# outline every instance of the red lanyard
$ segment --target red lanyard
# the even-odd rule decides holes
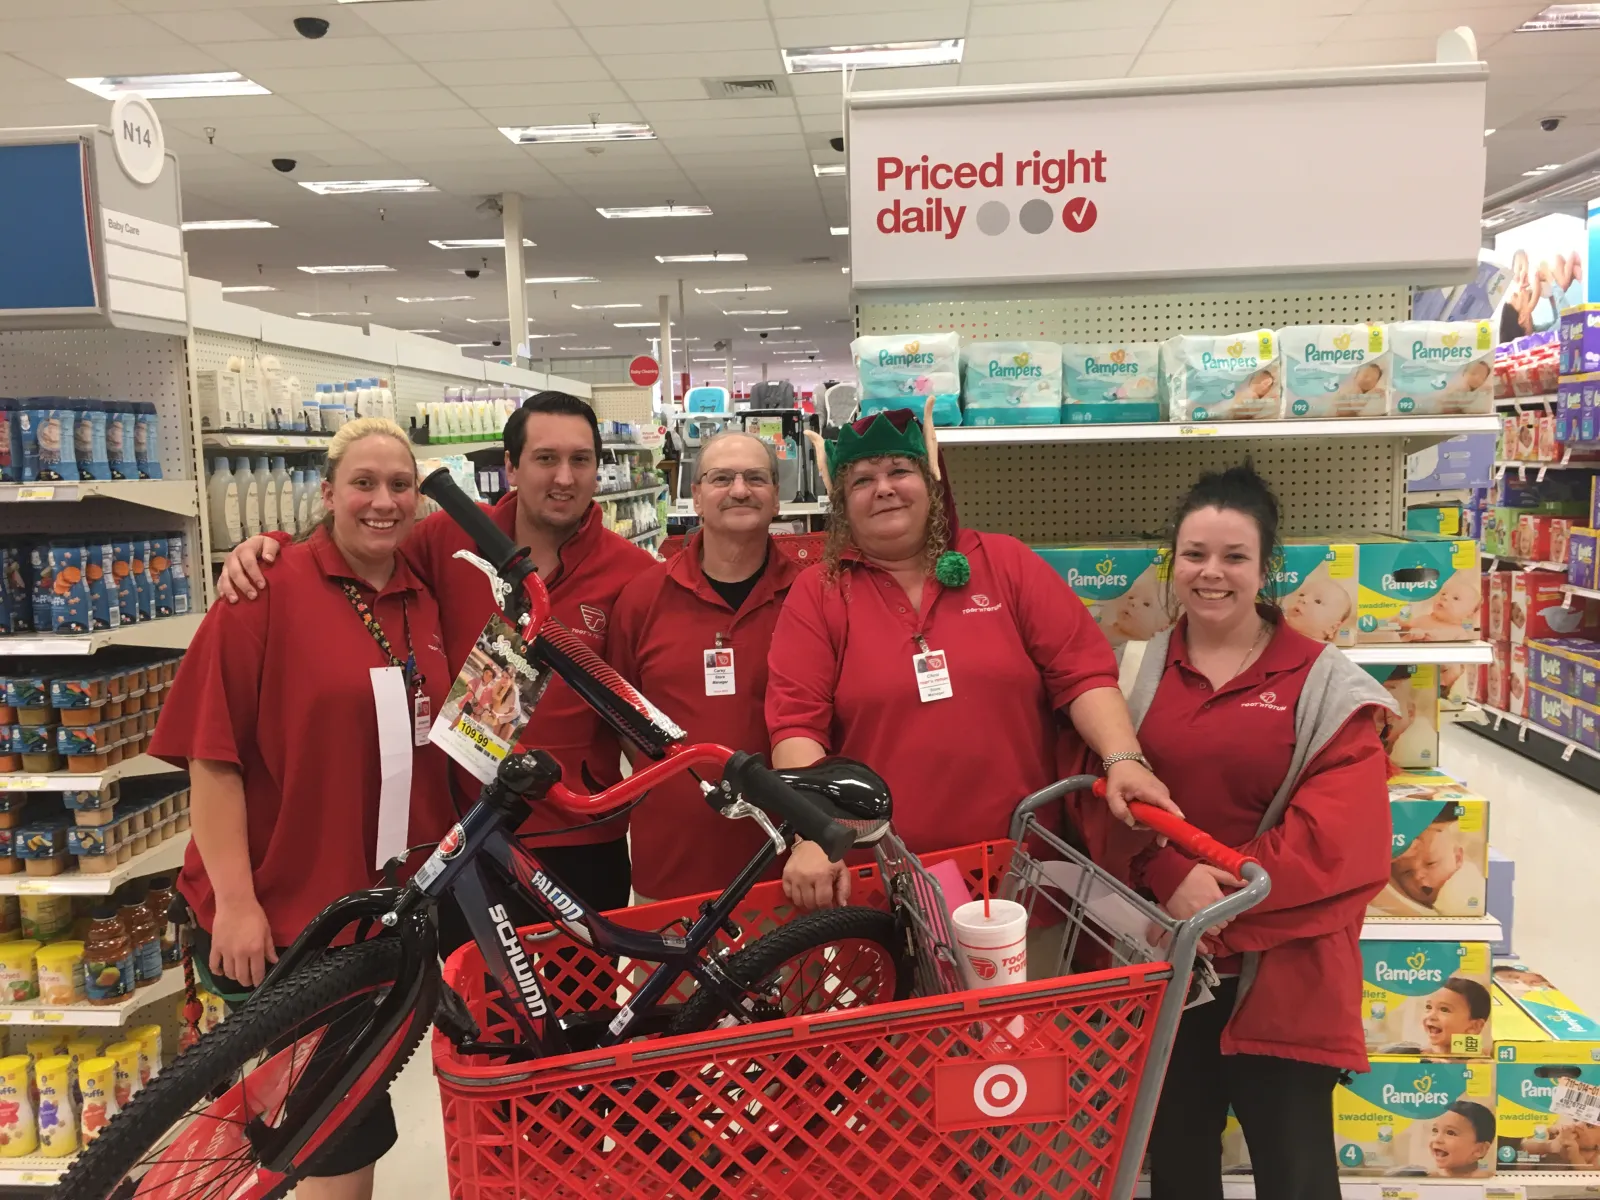
[[[395,654],[385,633],[355,584],[347,581],[342,584],[343,590],[352,607],[368,632],[393,667],[399,667],[403,670],[407,686],[414,692],[420,693],[426,680],[418,673],[409,623],[409,612],[407,603],[402,598],[402,609],[408,655],[403,662]]]

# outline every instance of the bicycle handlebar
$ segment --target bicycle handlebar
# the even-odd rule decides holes
[[[1169,840],[1193,856],[1227,871],[1234,876],[1243,878],[1244,865],[1252,863],[1259,864],[1254,858],[1240,853],[1168,811],[1140,801],[1129,803],[1129,810],[1140,823]],[[1092,786],[1092,793],[1099,799],[1105,799],[1107,782],[1104,778],[1098,778]]]
[[[831,862],[839,862],[854,845],[855,835],[850,829],[827,815],[788,786],[755,755],[740,750],[732,755],[724,768],[724,779],[732,789],[749,802],[788,823],[803,837],[822,846]]]
[[[536,574],[527,559],[528,551],[520,547],[496,525],[489,515],[457,486],[447,467],[440,467],[423,479],[419,486],[421,492],[440,506],[471,538],[499,575],[514,587],[520,586],[527,575]],[[547,597],[541,609],[535,609],[532,627],[537,629],[548,614]]]

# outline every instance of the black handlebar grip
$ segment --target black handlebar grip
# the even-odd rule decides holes
[[[831,862],[839,862],[854,845],[855,835],[851,830],[830,817],[768,769],[757,756],[740,750],[730,758],[724,770],[724,778],[743,799],[793,827],[801,836],[822,846]]]
[[[459,488],[447,468],[440,467],[428,475],[419,486],[421,492],[434,501],[473,539],[482,554],[498,570],[504,572],[520,550],[483,509]]]

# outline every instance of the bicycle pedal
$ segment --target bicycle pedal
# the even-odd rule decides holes
[[[461,996],[451,987],[443,986],[434,1015],[434,1023],[458,1049],[465,1049],[466,1044],[474,1042],[481,1036],[481,1030]]]

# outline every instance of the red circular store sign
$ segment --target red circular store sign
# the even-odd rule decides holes
[[[642,355],[633,359],[629,366],[630,379],[635,385],[643,387],[655,384],[660,377],[660,369],[658,364],[652,357]]]

